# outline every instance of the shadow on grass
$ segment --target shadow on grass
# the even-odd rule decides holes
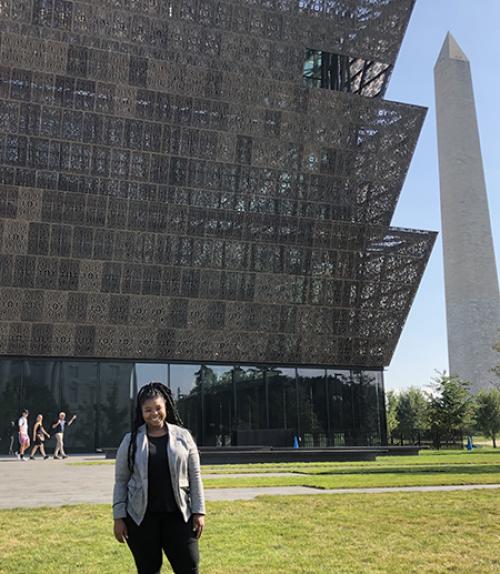
[[[294,474],[300,475],[317,476],[349,475],[408,474],[414,475],[431,473],[450,474],[499,474],[500,481],[500,464],[472,464],[470,465],[439,465],[419,466],[397,467],[369,468],[366,467],[358,469],[354,468],[346,469],[332,470],[310,473],[298,471],[294,471]]]

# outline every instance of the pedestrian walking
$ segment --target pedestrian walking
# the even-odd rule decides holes
[[[68,422],[66,419],[66,412],[60,412],[58,416],[58,420],[51,426],[55,431],[56,446],[54,452],[54,459],[68,458],[64,448],[64,435],[66,427],[68,427],[72,425],[76,418],[75,414]]]
[[[19,460],[25,460],[24,457],[25,451],[30,447],[30,441],[28,427],[28,421],[29,411],[26,409],[24,409],[18,421],[18,428],[19,450],[17,454]]]
[[[44,429],[43,424],[43,418],[42,414],[39,414],[34,425],[33,430],[33,440],[34,444],[29,458],[34,461],[36,452],[39,448],[44,460],[49,458],[45,451],[44,443],[46,438],[50,438],[50,434]]]
[[[8,454],[10,455],[14,455],[14,445],[16,434],[16,425],[15,420],[11,420],[9,424],[9,430],[8,434],[9,438],[9,445]]]

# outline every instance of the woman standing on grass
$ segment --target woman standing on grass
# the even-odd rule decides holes
[[[33,429],[33,439],[34,445],[30,455],[30,459],[33,460],[35,459],[34,455],[39,448],[44,460],[49,458],[45,451],[44,444],[45,438],[50,438],[50,434],[44,429],[43,424],[43,417],[40,413],[36,419]]]
[[[126,541],[133,555],[139,574],[155,574],[161,571],[163,549],[175,574],[197,574],[199,561],[198,540],[203,532],[205,508],[198,450],[189,432],[183,428],[169,388],[160,383],[149,383],[138,392],[134,425],[131,433],[126,434],[117,452],[113,498],[114,536],[120,542]]]

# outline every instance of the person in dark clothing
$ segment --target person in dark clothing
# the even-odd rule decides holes
[[[45,451],[44,444],[46,438],[50,438],[50,434],[44,429],[43,424],[43,416],[39,414],[34,425],[33,430],[33,440],[34,444],[29,458],[34,461],[36,452],[39,448],[44,460],[49,458]]]
[[[150,383],[140,390],[137,398],[136,417],[132,432],[125,436],[117,452],[113,498],[114,536],[120,542],[127,542],[135,561],[138,574],[157,574],[161,569],[164,551],[175,574],[198,574],[199,560],[198,540],[203,532],[205,508],[198,450],[189,432],[183,428],[169,388],[159,383]]]
[[[16,434],[16,424],[14,420],[11,420],[9,424],[8,436],[9,444],[8,454],[10,455],[14,455],[15,453],[14,449],[14,445]]]

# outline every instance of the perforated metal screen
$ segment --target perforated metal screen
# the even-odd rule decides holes
[[[391,69],[414,2],[405,0],[284,1],[48,0],[0,0],[0,354],[290,364],[381,366],[389,362],[431,250],[434,233],[389,228],[425,113],[421,107],[304,85],[303,72],[307,50],[325,50]]]

